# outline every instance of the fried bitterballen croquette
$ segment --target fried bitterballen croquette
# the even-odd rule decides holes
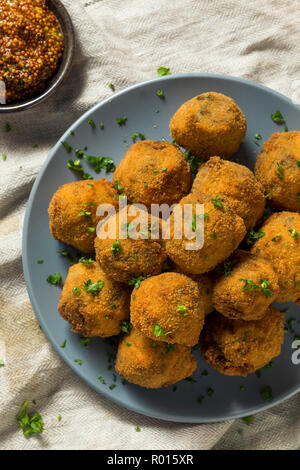
[[[229,318],[249,321],[250,320],[257,320],[263,317],[271,302],[275,301],[277,295],[279,291],[278,280],[278,276],[274,271],[270,262],[265,259],[241,250],[237,250],[230,258],[232,268],[230,273],[224,274],[218,278],[214,286],[212,299],[214,307],[217,311]]]
[[[213,284],[214,284],[213,277],[209,274],[200,274],[198,275],[190,274],[183,270],[178,266],[174,262],[172,271],[187,275],[187,276],[197,282],[199,290],[200,297],[203,305],[204,310],[204,314],[207,315],[213,311],[214,311],[214,307],[212,302]]]
[[[89,180],[72,182],[65,184],[58,189],[53,196],[48,209],[50,230],[53,237],[58,240],[70,245],[85,253],[92,253],[94,250],[94,241],[96,234],[96,227],[101,218],[96,215],[97,207],[101,204],[111,204],[116,208],[118,204],[118,200],[116,192],[113,187],[112,183],[104,178],[97,180]]]
[[[238,149],[245,136],[247,127],[245,116],[233,99],[220,93],[214,92],[207,92],[197,96],[186,102],[180,107],[170,121],[170,131],[172,136],[176,143],[203,159],[207,159],[212,156],[217,155],[226,158],[230,158]]]
[[[88,260],[84,260],[70,267],[68,275],[63,288],[59,303],[58,310],[61,315],[71,326],[73,331],[87,337],[99,336],[102,337],[108,337],[120,334],[120,323],[129,318],[130,291],[126,286],[108,279],[97,263]]]
[[[225,317],[219,313],[215,312],[208,316],[204,329],[201,348],[204,360],[212,367],[223,374],[231,376],[246,376],[263,367],[281,352],[281,347],[284,341],[284,315],[272,306],[269,306],[265,314],[261,319],[254,321],[233,320]]]
[[[135,328],[154,341],[183,344],[187,346],[193,346],[198,342],[200,333],[202,329],[204,321],[204,310],[197,283],[190,278],[182,274],[176,273],[164,273],[158,276],[151,277],[143,281],[138,288],[134,289],[131,299],[131,321]]]
[[[142,140],[132,145],[114,172],[113,179],[115,186],[120,192],[125,193],[130,203],[142,203],[149,207],[153,204],[161,204],[163,203],[171,205],[178,202],[181,198],[189,192],[191,184],[191,172],[190,167],[183,154],[177,146],[167,141]]]
[[[262,185],[256,180],[254,175],[246,166],[233,162],[224,160],[219,157],[212,157],[205,164],[201,165],[193,184],[191,192],[197,194],[203,193],[215,197],[216,195],[225,196],[232,208],[244,221],[247,230],[252,229],[263,216],[265,205],[265,199]]]
[[[197,365],[189,347],[177,344],[169,344],[165,342],[155,342],[141,333],[137,329],[133,328],[130,333],[122,338],[119,344],[115,367],[118,374],[127,380],[127,381],[146,388],[159,388],[163,386],[168,386],[185,378],[190,376],[195,370]]]
[[[138,214],[144,214],[146,221],[145,231],[139,230],[141,227],[134,225],[135,215],[129,215],[134,206],[127,206],[126,208],[109,218],[106,224],[116,228],[115,233],[105,239],[99,238],[99,233],[95,240],[95,244],[96,258],[106,275],[116,281],[127,283],[141,276],[145,277],[152,275],[161,274],[167,255],[162,240],[153,238],[155,220],[160,227],[159,220],[152,217],[144,211],[138,210]],[[141,238],[135,239],[134,235],[135,228],[140,232]],[[126,222],[122,221],[122,214],[125,210],[127,213]],[[159,228],[158,234],[161,232]]]
[[[276,300],[282,302],[295,301],[300,298],[300,214],[295,212],[280,212],[274,214],[265,221],[259,231],[265,234],[256,241],[255,241],[251,249],[251,253],[256,254],[267,259],[272,265],[278,276],[279,289],[279,293]]]
[[[192,242],[187,239],[186,230],[187,223],[182,224],[182,231],[183,235],[181,239],[177,238],[177,233],[180,228],[180,222],[177,222],[177,214],[181,212],[175,207],[170,219],[170,239],[166,241],[166,247],[168,255],[174,263],[186,272],[193,274],[202,274],[211,271],[220,263],[230,256],[240,243],[246,234],[246,229],[242,218],[233,212],[229,204],[225,202],[225,198],[217,196],[214,198],[201,194],[189,194],[180,201],[180,205],[184,214],[184,206],[192,205],[193,213],[190,226],[197,240]],[[201,236],[196,225],[201,222],[204,223],[203,245],[201,249]],[[204,203],[204,214],[196,216],[196,205]]]
[[[300,211],[300,131],[293,131],[289,132],[275,132],[264,144],[257,158],[255,168],[255,174],[257,179],[263,186],[266,194],[268,194],[268,200],[271,206],[276,210],[281,210]]]

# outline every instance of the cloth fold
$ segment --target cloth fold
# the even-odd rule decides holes
[[[39,327],[28,297],[23,276],[21,258],[22,228],[25,208],[32,185],[49,151],[63,133],[79,116],[93,105],[111,94],[108,84],[112,82],[118,90],[134,83],[154,77],[158,66],[169,66],[172,73],[193,72],[212,72],[238,76],[262,83],[293,98],[299,98],[300,63],[297,59],[299,52],[300,24],[297,15],[299,11],[299,0],[251,0],[184,0],[76,0],[63,0],[73,20],[77,41],[74,63],[70,76],[61,88],[47,101],[26,112],[0,116],[1,154],[7,154],[6,162],[0,158],[0,355],[6,365],[0,368],[0,449],[7,449],[277,449],[297,449],[300,445],[300,398],[299,394],[279,406],[257,415],[249,427],[240,420],[206,425],[194,425],[169,423],[141,416],[121,408],[93,391],[68,368],[54,351]],[[36,401],[36,405],[30,405],[43,416],[45,427],[44,434],[26,439],[16,423],[16,415],[26,399]],[[5,132],[5,122],[11,123],[11,132]],[[137,433],[134,426],[140,426],[141,432]]]

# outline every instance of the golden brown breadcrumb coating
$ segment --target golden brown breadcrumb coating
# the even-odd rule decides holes
[[[190,167],[183,154],[177,146],[167,141],[160,141],[144,140],[133,144],[117,167],[113,176],[113,181],[116,187],[121,193],[125,193],[130,203],[142,203],[149,207],[153,204],[160,204],[165,203],[171,205],[177,202],[185,195],[189,192],[191,185],[191,172]]]
[[[227,275],[221,275],[217,280],[213,289],[213,294],[212,299],[214,307],[217,311],[229,318],[245,320],[256,320],[262,318],[270,304],[275,301],[279,291],[278,280],[278,276],[274,271],[270,262],[258,256],[242,250],[238,250],[230,257],[231,267],[231,273]]]
[[[173,238],[177,228],[176,219],[173,213],[170,219],[171,233],[170,240],[166,240],[166,247],[168,255],[174,263],[186,272],[193,274],[200,274],[208,272],[215,268],[216,266],[230,256],[232,252],[236,249],[246,234],[245,224],[241,218],[233,212],[230,206],[224,198],[210,198],[209,196],[196,194],[190,194],[182,199],[179,204],[182,208],[186,204],[192,204],[193,208],[194,218],[196,204],[204,203],[204,214],[202,219],[204,222],[204,244],[202,248],[195,250],[187,250],[187,240],[185,236],[181,239]]]
[[[223,374],[231,376],[246,376],[261,368],[274,358],[280,354],[282,345],[284,341],[284,315],[270,305],[263,318],[259,320],[253,321],[233,320],[225,317],[219,313],[215,312],[208,316],[204,329],[201,348],[204,360],[212,367]]]
[[[264,144],[256,160],[255,175],[258,180],[263,186],[266,194],[268,194],[268,200],[271,206],[277,210],[281,210],[300,211],[300,131],[292,131],[290,132],[275,132]]]
[[[226,197],[232,208],[244,221],[247,230],[252,229],[263,216],[265,205],[265,199],[262,185],[256,181],[254,175],[246,166],[233,162],[224,160],[219,157],[212,157],[205,164],[201,165],[193,184],[191,192],[196,194],[203,193],[214,197],[218,195]]]
[[[117,208],[118,204],[118,200],[116,192],[113,187],[112,183],[104,178],[97,180],[90,180],[71,182],[63,185],[57,190],[53,196],[48,209],[50,230],[53,237],[58,240],[73,246],[86,254],[94,252],[94,241],[96,234],[96,227],[101,218],[96,216],[97,207],[101,204],[111,204]]]
[[[130,290],[121,284],[108,279],[97,263],[94,262],[88,265],[80,263],[71,266],[61,294],[59,303],[58,310],[61,315],[71,326],[73,331],[87,337],[97,336],[106,337],[120,334],[120,323],[129,318]]]
[[[167,258],[166,252],[161,239],[151,239],[152,232],[151,231],[155,218],[148,217],[148,239],[133,239],[131,235],[131,224],[135,217],[130,215],[127,218],[127,226],[123,228],[123,223],[119,216],[120,212],[115,215],[111,216],[107,223],[116,222],[116,233],[117,237],[102,239],[96,236],[95,243],[96,259],[107,276],[117,281],[127,283],[133,279],[142,276],[155,275],[161,273],[164,263]],[[127,234],[127,238],[123,239],[119,238],[119,234]],[[127,215],[133,206],[127,206]]]
[[[138,288],[133,291],[131,299],[131,321],[135,328],[141,331],[146,336],[158,342],[163,341],[191,346],[195,345],[198,341],[204,322],[204,311],[197,283],[190,278],[182,274],[176,273],[164,273],[160,275],[151,277],[143,281]]]
[[[238,149],[245,136],[247,127],[245,116],[233,99],[220,93],[212,92],[207,92],[197,96],[186,102],[180,107],[170,121],[170,131],[172,136],[176,143],[189,150],[194,154],[199,156],[203,159],[207,159],[215,154],[225,158],[230,158]]]
[[[180,344],[170,345],[166,343],[156,342],[146,337],[139,331],[133,328],[130,333],[122,338],[119,344],[115,367],[117,372],[128,381],[137,385],[148,388],[159,388],[163,386],[168,386],[190,376],[195,370],[197,365],[189,347]]]
[[[214,307],[212,301],[212,297],[214,280],[211,274],[202,274],[196,275],[187,273],[174,263],[172,271],[187,275],[187,276],[197,282],[199,290],[201,301],[203,305],[204,310],[204,314],[207,315],[213,311],[214,311]]]
[[[260,229],[265,235],[257,240],[253,245],[250,252],[266,258],[270,262],[278,275],[279,293],[277,297],[277,301],[282,302],[295,301],[300,298],[300,214],[293,212],[280,212],[274,214],[266,220]]]

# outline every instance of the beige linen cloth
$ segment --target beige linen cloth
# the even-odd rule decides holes
[[[32,110],[7,116],[0,116],[1,153],[7,154],[7,161],[0,161],[0,358],[4,358],[5,366],[0,368],[0,449],[272,449],[297,449],[300,445],[300,395],[295,396],[286,402],[256,416],[249,427],[239,420],[207,425],[196,425],[169,423],[141,416],[120,407],[94,392],[70,370],[58,356],[39,327],[28,297],[23,276],[21,260],[21,242],[24,213],[31,187],[49,151],[69,125],[93,105],[112,93],[108,86],[111,81],[119,90],[135,83],[155,77],[157,66],[168,66],[173,73],[194,72],[212,72],[238,76],[264,84],[291,97],[299,91],[300,67],[299,55],[300,33],[300,0],[63,0],[74,22],[77,39],[77,49],[73,69],[66,83],[52,98]],[[36,408],[43,417],[45,430],[42,436],[25,438],[16,422],[16,414],[25,399],[36,399]],[[13,130],[6,134],[4,125],[9,120]],[[242,437],[237,431],[241,428],[245,429]],[[140,426],[141,432],[135,432],[135,426]],[[63,419],[58,422],[59,413]]]

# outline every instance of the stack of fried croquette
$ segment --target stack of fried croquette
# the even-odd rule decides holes
[[[276,301],[300,301],[300,131],[276,133],[264,144],[258,156],[254,175],[247,167],[228,160],[237,151],[245,136],[247,127],[245,116],[233,99],[216,92],[207,92],[193,98],[182,105],[171,119],[170,126],[173,142],[142,140],[131,146],[116,169],[111,183],[105,179],[74,182],[63,185],[54,195],[49,206],[50,229],[54,238],[71,245],[85,253],[96,252],[96,261],[80,262],[70,268],[60,299],[58,310],[74,331],[86,337],[118,335],[125,321],[128,333],[121,338],[116,359],[116,371],[128,381],[147,388],[167,386],[191,375],[197,367],[190,348],[198,344],[202,332],[201,349],[204,360],[222,374],[245,376],[262,367],[280,353],[284,338],[284,316],[270,304]],[[149,210],[152,204],[175,205],[170,220],[170,237],[165,241],[162,236],[161,220],[157,220],[158,236],[152,238],[153,218],[146,215],[146,237],[136,238],[130,234],[134,223],[134,204],[144,204]],[[203,204],[204,239],[202,248],[194,250],[185,249],[189,240],[184,231],[181,239],[176,236],[174,213],[187,203],[192,207],[192,229],[196,232],[197,204]],[[123,226],[117,213],[110,216],[106,222],[117,228],[116,235],[105,239],[97,237],[97,225],[105,216],[97,216],[96,209],[101,204],[110,204],[118,210],[118,196],[126,194],[128,201],[126,208],[127,223]],[[188,150],[202,162],[192,184],[191,169],[181,148]],[[276,212],[264,221],[266,199]]]

